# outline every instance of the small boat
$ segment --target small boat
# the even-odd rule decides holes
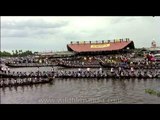
[[[114,68],[123,67],[125,69],[130,69],[131,66],[126,64],[113,64],[101,62],[98,63],[104,68]],[[160,65],[154,66],[148,66],[144,65],[142,66],[134,65],[134,67],[133,65],[134,69],[143,69],[141,68],[146,69],[160,69]]]
[[[5,81],[1,80],[0,83],[0,88],[8,87],[19,86],[23,86],[37,84],[41,84],[50,83],[54,78],[40,79],[35,78],[33,79],[34,78],[26,80],[20,79],[22,80],[16,79],[14,81],[10,79],[11,80]]]
[[[58,66],[69,68],[100,68],[101,67],[100,64],[83,64],[85,65],[81,64],[74,64],[76,65],[67,63],[61,62],[60,63],[59,61]]]
[[[46,67],[55,66],[58,64],[56,63],[49,64],[35,63],[17,63],[19,64],[11,63],[7,63],[4,65],[11,67],[17,67],[15,68],[20,67]]]

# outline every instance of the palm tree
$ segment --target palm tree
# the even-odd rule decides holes
[[[18,50],[15,50],[15,53],[17,57],[18,55]]]
[[[22,50],[19,50],[19,55],[23,54],[22,53]]]
[[[12,50],[13,56],[14,54],[14,50]]]

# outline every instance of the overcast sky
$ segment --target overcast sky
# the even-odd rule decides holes
[[[146,17],[112,17],[99,17],[101,16],[95,17],[88,17],[82,16],[76,17],[55,17],[57,16],[49,17],[27,17],[29,16],[21,17],[20,16],[14,17],[9,17],[1,16],[1,50],[11,51],[17,49],[39,51],[58,51],[67,50],[66,45],[72,41],[82,41],[111,40],[119,38],[129,38],[134,41],[136,48],[143,47],[150,47],[153,39],[156,41],[158,46],[160,46],[160,17],[154,17],[150,16]]]

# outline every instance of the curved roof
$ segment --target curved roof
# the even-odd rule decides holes
[[[127,47],[134,48],[134,44],[133,41],[121,41],[117,42],[112,42],[96,43],[86,43],[72,44],[68,44],[67,47],[69,51],[82,52],[90,52],[105,51],[112,51],[119,50],[123,49]]]

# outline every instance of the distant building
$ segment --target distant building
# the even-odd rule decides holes
[[[146,48],[146,49],[149,53],[156,54],[160,53],[160,47],[158,46],[157,45],[154,39],[151,43],[151,47],[150,48]]]
[[[151,48],[156,48],[157,46],[156,47],[156,42],[153,40],[151,44]]]
[[[107,41],[101,40],[103,41],[94,41],[96,42],[90,41],[86,41],[82,42],[76,41],[78,42],[72,42],[69,44],[67,46],[68,51],[74,51],[76,54],[81,55],[88,55],[105,54],[109,54],[120,53],[124,53],[128,51],[130,50],[128,49],[133,49],[135,48],[134,44],[135,43],[127,38],[125,39],[120,39],[116,40],[116,39],[112,41],[108,40]]]
[[[35,53],[36,57],[45,58],[54,58],[69,57],[73,57],[79,55],[102,55],[113,54],[117,54],[126,53],[130,51],[130,49],[135,49],[134,42],[128,38],[124,39],[114,39],[113,41],[109,40],[105,41],[106,40],[98,41],[87,41],[79,42],[81,41],[73,42],[73,41],[69,44],[67,44],[67,47],[68,51],[51,52],[47,52]]]

